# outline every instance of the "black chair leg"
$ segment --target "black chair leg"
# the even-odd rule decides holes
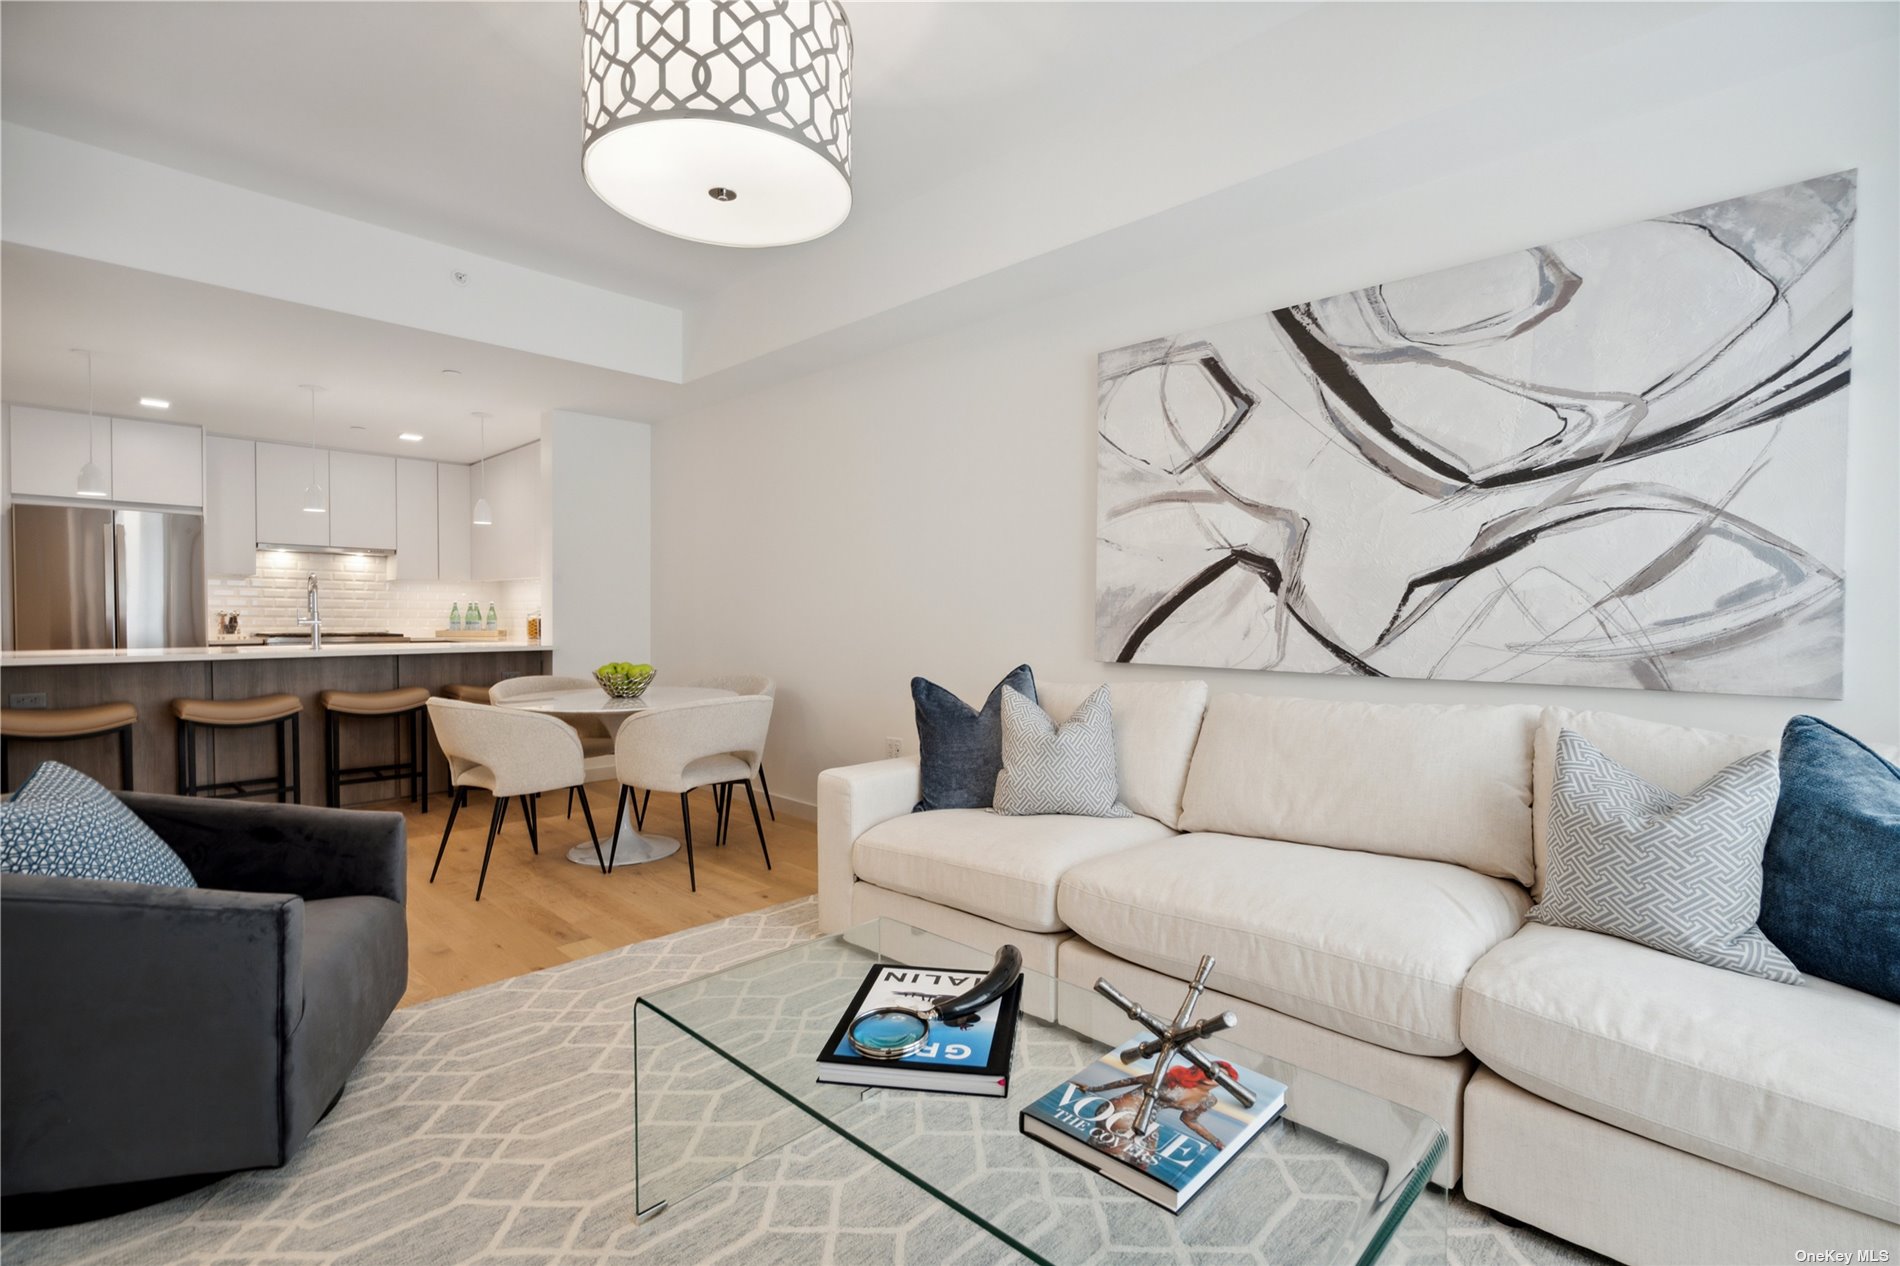
[[[569,788],[565,814],[566,818],[571,819],[575,800],[575,788]]]
[[[277,763],[277,773],[275,793],[276,802],[281,804],[286,801],[288,794],[287,750],[288,738],[287,722],[282,719],[273,724],[273,739]]]
[[[452,798],[449,814],[430,876],[429,883],[434,882],[460,808],[466,802],[466,788],[457,788]]]
[[[538,794],[522,797],[522,809],[533,853],[538,856]]]
[[[635,808],[635,816],[636,832],[642,830],[644,825],[644,817],[650,798],[650,790],[643,793]]]
[[[715,847],[723,847],[725,843],[726,803],[727,789],[722,785],[716,784],[711,788],[715,811]]]
[[[190,723],[180,720],[175,723],[176,772],[177,794],[181,796],[189,795],[187,761],[187,748],[189,741]]]
[[[496,838],[505,820],[508,798],[504,797],[496,800],[486,845],[475,900],[480,901],[485,884],[485,879]]]
[[[134,791],[133,733],[131,726],[119,731],[119,747],[122,791]],[[4,765],[4,755],[0,753],[0,765]],[[0,782],[5,780],[0,775]]]
[[[194,725],[187,733],[186,749],[187,785],[188,789],[187,794],[196,795],[198,788],[197,765],[197,750]]]
[[[745,785],[752,814],[767,869],[771,870],[771,863],[761,822],[757,809],[756,797],[748,780]]]
[[[684,832],[684,841],[689,867],[689,884],[692,891],[696,892],[696,873],[694,865],[692,831],[690,817],[690,809],[688,793],[681,793],[680,798]]]
[[[340,791],[338,770],[340,751],[340,727],[338,714],[331,712],[325,715],[325,804],[330,807],[339,807]]]
[[[769,789],[769,784],[763,764],[761,763],[758,770],[760,786],[767,800],[768,813],[772,820],[776,822],[776,816]]]
[[[584,786],[570,789],[570,804],[573,797],[573,792],[578,791],[583,814],[602,873],[607,874],[607,865],[601,846],[591,813]]]
[[[287,775],[291,781],[293,803],[302,804],[301,783],[301,737],[300,715],[293,715],[289,718],[291,738],[291,765]]]
[[[617,860],[617,845],[632,789],[622,784],[620,789],[610,842],[607,870],[611,872]]]

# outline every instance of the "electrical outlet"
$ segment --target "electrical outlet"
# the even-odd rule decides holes
[[[48,696],[42,692],[33,693],[17,693],[9,696],[9,707],[17,709],[48,709]]]
[[[886,738],[885,743],[886,754],[887,758],[895,758],[902,755],[902,741],[900,737],[891,736]]]

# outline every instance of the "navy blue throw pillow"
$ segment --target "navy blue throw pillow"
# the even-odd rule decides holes
[[[89,777],[56,761],[45,761],[35,769],[11,800],[0,807],[0,871],[12,874],[68,877],[188,888],[197,886],[190,872],[168,845],[111,791]]]
[[[1812,716],[1798,716],[1789,721],[1781,740],[1779,801],[1765,850],[1760,930],[1804,972],[1900,1003],[1900,770],[1852,737]]]
[[[1026,663],[1013,670],[990,692],[980,712],[973,709],[954,694],[921,677],[912,678],[911,691],[915,707],[920,753],[921,797],[913,811],[955,808],[991,808],[997,779],[1001,770],[1002,700],[1006,686],[1036,701],[1033,671]]]

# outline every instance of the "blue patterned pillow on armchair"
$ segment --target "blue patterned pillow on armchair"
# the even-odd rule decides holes
[[[52,876],[195,888],[195,880],[176,854],[111,791],[93,779],[58,762],[47,761],[36,768],[9,802],[0,806],[0,871],[12,874]]]

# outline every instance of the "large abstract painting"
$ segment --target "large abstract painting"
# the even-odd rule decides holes
[[[1416,678],[1535,682],[1836,698],[1841,692],[1844,513],[1855,177],[1851,171],[1106,353],[1099,358],[1097,639],[1104,660]]]

